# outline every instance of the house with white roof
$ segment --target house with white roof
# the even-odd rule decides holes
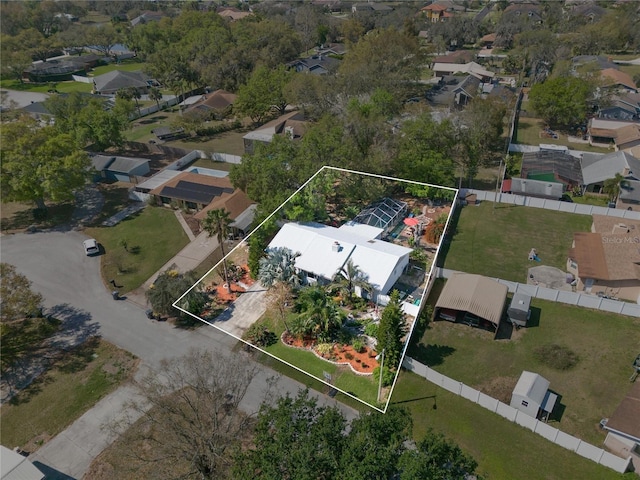
[[[409,263],[409,256],[413,250],[379,239],[385,229],[351,222],[338,228],[317,223],[300,223],[292,222],[284,224],[269,245],[268,249],[283,247],[300,254],[295,260],[295,266],[306,278],[308,282],[327,283],[351,260],[363,273],[373,288],[372,299],[377,299],[381,295],[386,295],[404,272]]]

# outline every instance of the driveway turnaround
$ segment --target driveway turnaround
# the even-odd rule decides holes
[[[73,322],[75,331],[79,336],[89,331],[141,358],[142,368],[158,369],[161,360],[182,356],[194,348],[209,350],[222,361],[229,355],[245,354],[230,352],[236,341],[231,336],[204,325],[194,330],[181,330],[167,323],[147,319],[143,308],[131,302],[113,300],[100,275],[100,257],[86,257],[81,243],[88,237],[76,231],[51,232],[2,236],[2,261],[13,265],[33,283],[32,288],[43,295],[46,310],[67,312],[65,321]],[[124,413],[123,404],[136,399],[135,392],[131,385],[124,385],[103,399],[68,428],[39,449],[31,458],[74,478],[82,478],[94,457],[114,440],[101,426]],[[276,373],[260,365],[260,372],[250,387],[241,404],[241,408],[248,412],[257,411],[268,381]],[[337,405],[349,420],[357,415],[356,411],[320,394],[315,393],[321,405]],[[304,386],[286,377],[280,377],[278,392],[294,394]],[[249,297],[253,292],[240,297]]]

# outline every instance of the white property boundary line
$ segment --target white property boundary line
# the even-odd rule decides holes
[[[442,243],[440,240],[429,271],[426,275],[426,285],[420,303],[418,312],[407,335],[398,367],[383,409],[365,401],[292,364],[252,344],[214,324],[176,305],[208,275],[222,263],[222,259],[218,262],[172,304],[173,307],[210,326],[263,353],[308,376],[382,413],[386,413],[401,370],[402,365],[416,324],[432,285],[433,274]],[[323,166],[293,193],[277,208],[267,217],[246,237],[228,253],[224,258],[228,257],[239,247],[247,242],[249,238],[278,212],[296,195],[322,172],[330,170],[338,172],[360,175],[392,181],[431,187],[450,191],[454,193],[451,207],[441,240],[445,237],[447,231],[458,200],[458,189],[422,182],[340,168],[328,166]]]

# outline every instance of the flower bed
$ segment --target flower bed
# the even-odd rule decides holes
[[[338,365],[347,365],[356,375],[372,375],[375,368],[378,367],[378,362],[375,358],[376,352],[368,347],[364,347],[360,352],[356,352],[351,345],[334,344],[330,354],[322,354],[317,351],[317,341],[313,338],[307,337],[300,339],[294,337],[286,332],[284,332],[281,337],[283,344],[290,347],[310,351],[323,360]]]

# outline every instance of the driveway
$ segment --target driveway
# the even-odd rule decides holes
[[[132,353],[141,359],[142,368],[158,369],[161,359],[182,356],[194,347],[212,351],[222,361],[229,355],[242,354],[230,352],[237,341],[214,328],[203,326],[192,331],[178,329],[167,323],[147,319],[143,308],[131,302],[113,300],[100,275],[100,257],[88,257],[83,253],[82,242],[87,236],[75,231],[63,232],[50,231],[31,234],[17,234],[2,237],[2,261],[12,264],[32,282],[33,289],[43,295],[46,309],[65,312],[65,323],[72,322],[77,335],[88,332],[99,334],[106,340]],[[30,459],[44,464],[74,478],[82,478],[94,457],[114,440],[100,428],[105,423],[124,414],[123,405],[134,398],[135,391],[129,385],[124,385],[103,399],[68,428],[39,449]],[[269,378],[275,373],[260,365],[260,373],[251,385],[240,406],[246,411],[257,411]],[[358,412],[320,394],[314,393],[321,405],[337,405],[349,420],[354,418]],[[278,392],[284,394],[288,392],[295,394],[302,385],[286,377],[281,377]]]

